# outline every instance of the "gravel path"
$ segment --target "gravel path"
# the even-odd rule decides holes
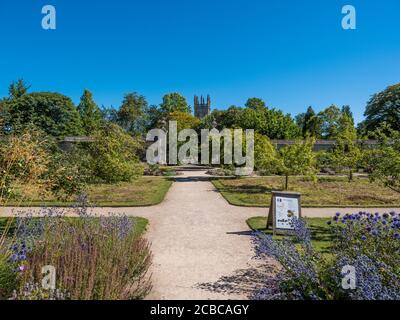
[[[247,218],[255,216],[266,216],[268,210],[264,208],[249,208],[230,206],[209,181],[204,170],[194,171],[184,171],[184,175],[177,177],[163,202],[159,205],[153,207],[133,208],[94,208],[95,214],[120,213],[148,218],[150,222],[149,229],[146,235],[152,244],[153,260],[152,272],[153,290],[147,299],[198,299],[202,300],[211,299],[246,299],[268,274],[261,274],[257,267],[260,262],[253,259],[253,251],[249,229],[245,222]],[[304,216],[315,217],[324,217],[331,216],[338,211],[343,212],[354,212],[361,209],[326,208],[320,209],[310,209],[306,208],[302,210]],[[263,267],[264,272],[270,273],[274,272],[275,265],[274,261],[269,261],[269,269]],[[0,216],[6,216],[13,213],[13,208],[4,208]],[[390,211],[392,209],[365,209],[369,211],[376,212]]]

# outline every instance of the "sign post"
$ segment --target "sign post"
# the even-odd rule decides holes
[[[273,191],[272,194],[271,203],[268,216],[266,229],[268,229],[272,226],[274,235],[279,234],[289,234],[293,232],[294,228],[292,221],[293,221],[293,218],[301,218],[301,193],[285,192],[281,192]]]

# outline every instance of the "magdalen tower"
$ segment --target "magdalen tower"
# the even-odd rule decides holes
[[[209,95],[207,95],[207,102],[202,95],[200,98],[197,96],[194,97],[194,111],[195,117],[202,119],[211,113],[211,99]]]

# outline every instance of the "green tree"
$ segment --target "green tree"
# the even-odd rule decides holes
[[[85,133],[89,135],[100,126],[100,124],[102,117],[101,111],[94,101],[92,94],[89,90],[84,90],[83,94],[81,97],[80,102],[77,108],[80,115],[83,127]]]
[[[362,158],[363,153],[361,148],[356,141],[340,137],[336,141],[336,145],[332,154],[332,161],[333,165],[341,169],[347,170],[349,182],[353,181],[353,174],[356,169],[360,166]]]
[[[321,135],[323,139],[336,139],[337,136],[340,130],[339,128],[339,124],[342,113],[340,109],[337,106],[333,105],[320,112],[318,115],[319,120],[321,124]]]
[[[192,114],[184,112],[173,112],[167,115],[167,122],[170,121],[175,121],[177,122],[177,126],[178,132],[184,129],[197,129],[200,123],[200,120],[192,115]]]
[[[123,129],[132,134],[139,134],[143,133],[146,125],[146,111],[148,107],[148,104],[145,97],[135,92],[134,93],[130,93],[125,96],[121,106],[117,114],[118,122]]]
[[[174,112],[185,112],[190,114],[191,110],[185,98],[181,94],[177,93],[170,93],[165,95],[164,95],[162,104],[160,106],[161,111],[165,114],[168,114]]]
[[[74,136],[83,134],[82,124],[79,113],[73,103],[71,99],[63,95],[57,93],[39,92],[27,94],[15,99],[10,100],[4,103],[8,113],[8,122],[3,124],[3,128],[9,128],[14,132],[21,132],[23,129],[32,124],[42,130],[47,134],[56,137],[62,137],[70,135]]]
[[[319,138],[321,135],[321,120],[315,112],[313,108],[311,106],[307,109],[306,113],[299,114],[296,118],[296,122],[300,128],[302,132],[302,135],[304,138],[309,136],[312,137]]]
[[[376,133],[377,137],[379,138],[380,144],[379,148],[370,149],[365,154],[364,158],[368,168],[371,172],[370,179],[373,182],[377,181],[381,182],[386,186],[395,191],[400,193],[400,132],[389,128],[384,129],[386,130],[381,130]]]
[[[245,106],[247,108],[249,108],[255,110],[262,110],[266,108],[266,104],[265,103],[262,99],[258,98],[249,98],[246,103]]]
[[[277,150],[276,146],[273,145],[268,137],[255,133],[255,146],[254,150],[255,160],[255,165],[256,169],[260,171],[264,174],[276,174],[279,170],[280,165],[279,158],[279,154]]]
[[[366,118],[362,125],[367,135],[373,132],[378,128],[382,126],[383,122],[387,124],[394,130],[400,131],[400,83],[389,87],[385,90],[372,96],[370,100],[367,105],[366,110],[364,115]],[[389,131],[385,132],[388,133]]]
[[[289,175],[307,175],[315,178],[316,168],[315,153],[313,152],[314,140],[312,139],[307,139],[302,141],[297,141],[295,144],[286,146],[280,150],[280,168],[281,172],[285,175],[285,190],[288,190],[289,186]]]
[[[31,86],[26,83],[23,79],[20,79],[16,81],[11,83],[9,87],[9,95],[10,99],[17,99],[21,97],[27,93]]]

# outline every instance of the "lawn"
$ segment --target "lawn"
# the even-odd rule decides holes
[[[326,255],[330,255],[330,249],[332,241],[332,236],[329,225],[326,223],[331,219],[323,218],[305,218],[307,225],[311,232],[312,240],[312,245],[315,250],[320,253]],[[256,217],[246,220],[247,223],[251,229],[256,230],[272,235],[272,228],[269,228],[269,230],[266,230],[266,217]],[[281,239],[283,236],[276,236],[275,239]]]
[[[130,183],[125,182],[114,184],[101,184],[89,185],[87,188],[87,193],[91,204],[96,206],[111,207],[123,207],[150,206],[158,204],[162,202],[167,192],[172,184],[172,180],[167,178],[155,177],[142,177]],[[19,188],[18,192],[20,199],[24,199],[23,201],[15,199],[7,203],[7,206],[68,206],[77,202],[73,198],[63,201],[58,200],[50,196],[42,197],[38,196],[38,192],[29,188]]]
[[[390,189],[376,183],[370,183],[367,178],[358,177],[352,182],[348,182],[348,179],[344,177],[319,177],[316,183],[307,178],[299,177],[290,177],[289,190],[302,193],[302,207],[396,207],[400,206],[400,194]],[[284,178],[280,177],[256,177],[258,178],[217,179],[213,181],[214,186],[219,190],[227,201],[232,205],[254,207],[269,207],[271,198],[271,191],[275,190],[280,191],[283,189]]]

